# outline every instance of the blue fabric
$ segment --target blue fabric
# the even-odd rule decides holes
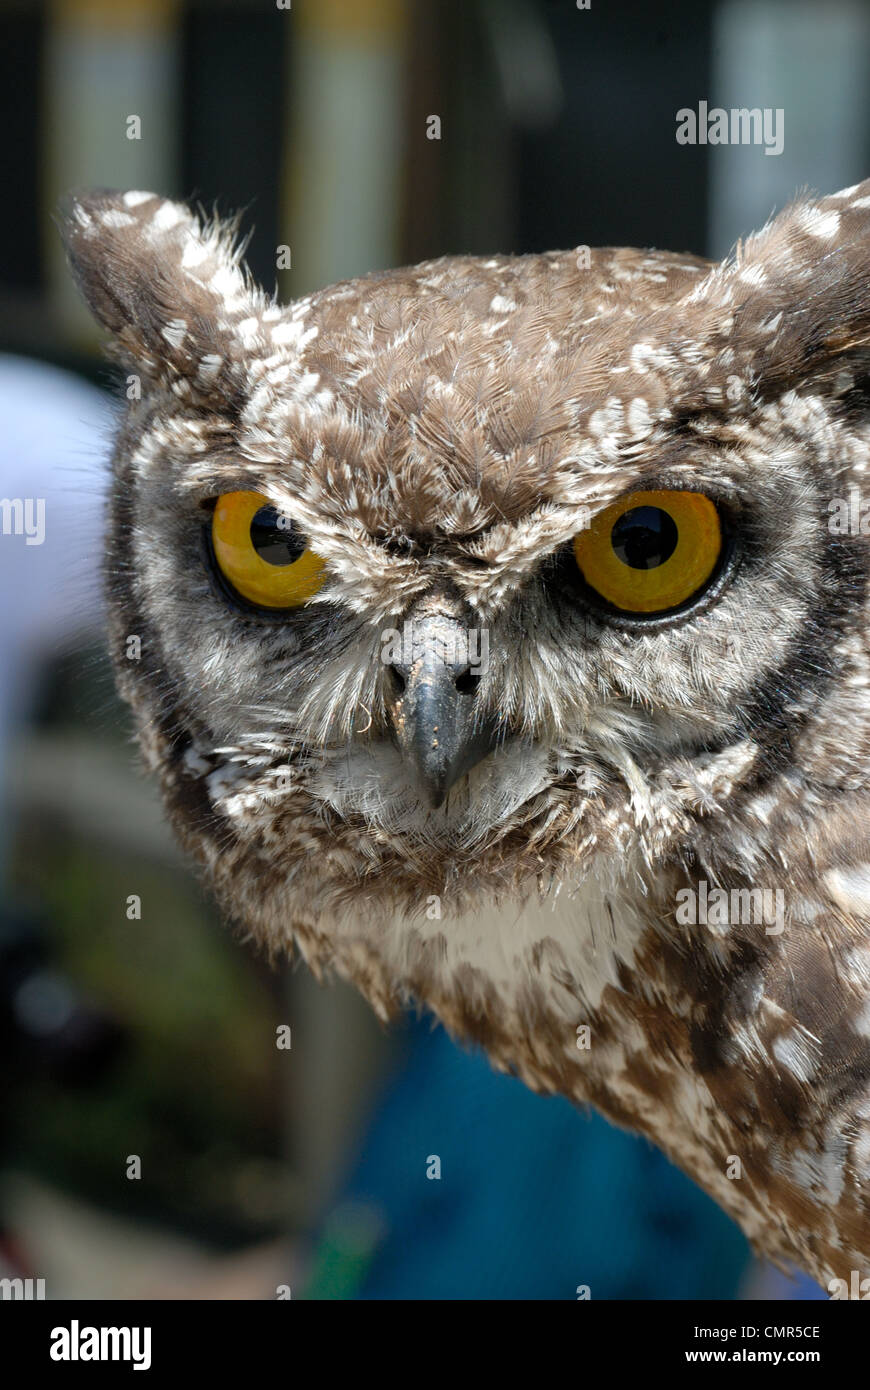
[[[719,1208],[648,1143],[618,1130],[593,1113],[580,1112],[564,1099],[535,1096],[519,1080],[494,1073],[482,1055],[463,1051],[427,1022],[408,1024],[406,1063],[386,1089],[341,1202],[368,1209],[381,1220],[381,1237],[368,1262],[357,1296],[366,1299],[576,1299],[578,1285],[588,1285],[592,1299],[734,1298],[751,1255],[743,1235]],[[440,1158],[441,1179],[426,1178],[429,1156]]]

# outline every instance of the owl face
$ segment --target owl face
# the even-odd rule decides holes
[[[64,223],[73,270],[127,370],[128,418],[118,441],[108,569],[115,663],[178,828],[228,897],[246,883],[250,920],[423,910],[432,895],[458,910],[483,897],[581,879],[597,864],[649,864],[684,853],[696,826],[727,817],[748,791],[791,766],[858,631],[867,560],[859,538],[831,534],[829,502],[860,482],[866,459],[867,291],[862,259],[851,248],[866,224],[867,185],[818,203],[797,203],[721,266],[674,254],[619,250],[528,257],[450,258],[338,285],[282,308],[248,283],[228,233],[151,194],[98,194],[73,201]]]

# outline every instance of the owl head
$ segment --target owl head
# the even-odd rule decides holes
[[[866,661],[866,538],[833,522],[832,504],[864,486],[870,398],[870,182],[827,198],[798,200],[721,263],[638,249],[448,258],[344,282],[282,307],[249,281],[232,230],[149,192],[99,192],[71,198],[61,220],[73,274],[123,368],[128,410],[116,444],[107,565],[114,664],[177,830],[203,864],[229,912],[272,947],[297,937],[314,964],[333,962],[365,983],[372,961],[389,953],[400,977],[404,933],[437,900],[439,922],[483,902],[572,889],[592,874],[643,878],[665,863],[734,852],[745,866],[772,852],[772,827],[740,820],[740,806],[766,786],[779,805],[796,778],[855,776],[854,753],[822,738],[834,700],[848,719],[849,673]]]

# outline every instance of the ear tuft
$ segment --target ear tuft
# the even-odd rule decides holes
[[[865,360],[870,349],[870,184],[869,180],[820,199],[804,195],[792,202],[710,273],[688,298],[720,307],[723,319],[732,325],[724,347],[746,349],[752,363],[752,376],[759,394],[769,397],[805,382],[822,391],[833,390],[849,359]]]
[[[96,319],[111,332],[116,356],[153,379],[186,391],[237,394],[243,352],[235,329],[240,321],[263,310],[267,301],[261,292],[252,287],[241,264],[241,248],[236,241],[236,223],[200,220],[185,205],[148,192],[99,190],[67,196],[59,211],[59,225],[74,278]]]

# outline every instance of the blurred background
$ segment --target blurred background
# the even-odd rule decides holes
[[[138,776],[127,714],[116,698],[102,640],[99,574],[101,514],[117,387],[64,267],[52,215],[60,194],[77,185],[151,189],[242,214],[253,274],[287,300],[339,278],[451,252],[524,252],[579,245],[638,244],[720,255],[805,185],[828,193],[870,174],[870,8],[861,0],[679,0],[666,6],[600,0],[109,0],[0,0],[0,94],[7,211],[0,224],[0,492],[5,500],[0,552],[0,1277],[45,1278],[46,1297],[659,1298],[814,1297],[819,1292],[754,1265],[738,1230],[652,1148],[557,1100],[534,1097],[419,1019],[385,1033],[346,987],[318,988],[304,971],[274,971],[231,939],[173,846],[152,787]],[[676,144],[677,111],[699,104],[782,110],[784,148]]]

